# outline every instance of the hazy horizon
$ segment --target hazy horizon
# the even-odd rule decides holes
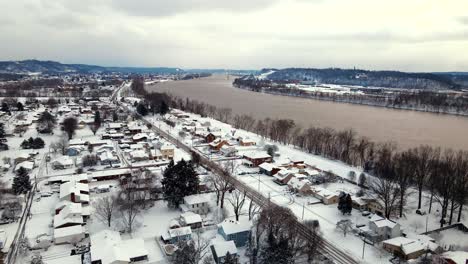
[[[241,0],[237,1],[219,0],[200,0],[194,1],[174,0],[165,2],[148,0],[133,1],[117,0],[105,0],[97,2],[90,0],[77,1],[67,0],[48,1],[26,0],[12,1],[0,0],[3,8],[0,12],[0,33],[5,41],[0,42],[0,60],[19,60],[28,59],[51,60],[67,63],[91,64],[106,66],[139,67],[178,67],[184,69],[251,69],[296,67],[319,68],[337,67],[376,70],[394,70],[415,72],[468,71],[468,17],[464,11],[468,9],[468,2],[459,0],[442,2],[434,0],[422,1],[385,1],[359,0],[355,1],[333,0]]]

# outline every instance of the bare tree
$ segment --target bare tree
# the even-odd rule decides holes
[[[239,217],[240,215],[245,202],[246,195],[245,192],[242,192],[236,189],[231,193],[231,195],[228,199],[229,203],[232,205],[234,213],[235,213],[236,221],[239,221]]]
[[[117,198],[114,196],[108,196],[106,197],[100,198],[96,201],[94,206],[95,210],[95,214],[97,219],[111,227],[111,225],[112,221],[117,209]]]
[[[193,240],[184,241],[178,242],[178,249],[175,253],[172,261],[173,263],[196,264],[203,263],[206,255],[208,252],[207,248],[208,248],[210,244],[209,241],[203,238],[199,230],[194,234]]]
[[[307,256],[308,259],[307,259],[309,263],[313,261],[317,255],[318,254],[318,250],[321,245],[322,241],[319,222],[318,220],[307,220],[304,224],[307,228],[309,230],[309,239],[306,240],[306,243],[304,248],[304,252]]]
[[[403,213],[404,206],[406,202],[406,197],[407,197],[411,182],[410,182],[413,178],[414,174],[415,158],[411,151],[406,151],[399,154],[397,154],[394,159],[395,169],[396,182],[399,188],[399,216],[402,217]]]
[[[416,186],[418,190],[418,209],[421,209],[422,201],[422,195],[423,189],[425,182],[429,177],[429,173],[431,172],[431,161],[433,160],[435,153],[434,149],[429,146],[425,145],[426,146],[421,146],[412,150],[412,152],[415,157],[415,161],[416,163],[414,168],[415,176],[415,180]]]
[[[260,205],[259,207],[258,205],[254,203],[252,199],[250,199],[248,211],[249,221],[252,220],[253,216],[257,213],[258,213],[260,209]]]
[[[132,233],[138,217],[141,212],[141,204],[139,191],[134,183],[130,181],[123,185],[119,194],[117,203],[118,205],[118,209],[120,214],[120,218],[127,232]]]
[[[372,183],[370,187],[373,192],[375,197],[377,201],[381,202],[384,208],[384,214],[386,218],[390,218],[395,209],[396,203],[399,196],[398,185],[397,183],[389,179],[381,177],[376,178]]]
[[[220,209],[224,207],[224,200],[226,192],[230,189],[231,189],[231,184],[229,181],[228,177],[229,177],[227,172],[223,170],[223,175],[217,174],[213,174],[208,177],[207,176],[207,180],[215,190],[217,198],[217,205],[220,205]]]

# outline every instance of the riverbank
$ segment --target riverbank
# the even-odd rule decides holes
[[[283,92],[277,91],[273,91],[267,88],[257,89],[253,89],[247,86],[233,85],[233,87],[253,92],[262,93],[280,96],[284,96],[316,100],[334,102],[339,103],[343,103],[385,108],[399,110],[411,111],[415,111],[436,114],[451,115],[468,117],[468,110],[463,112],[452,111],[437,109],[433,109],[426,107],[411,106],[393,105],[388,103],[388,101],[372,101],[362,97],[358,96],[340,97],[336,96],[330,96],[320,92],[320,96],[302,90],[298,93]]]

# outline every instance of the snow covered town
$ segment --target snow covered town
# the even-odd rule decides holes
[[[448,193],[440,193],[424,185],[420,194],[416,185],[406,183],[405,195],[400,197],[402,187],[366,172],[362,166],[352,166],[338,160],[306,152],[289,143],[275,140],[237,127],[213,118],[178,109],[158,97],[155,104],[147,103],[152,97],[139,97],[134,80],[110,87],[108,96],[41,98],[18,97],[14,100],[2,99],[0,132],[1,202],[0,243],[2,263],[68,264],[163,263],[217,264],[246,263],[445,263],[466,264],[468,257],[468,224],[466,208]],[[466,169],[465,180],[459,182],[467,192]],[[417,204],[422,198],[424,206]],[[459,190],[454,187],[447,192]]]

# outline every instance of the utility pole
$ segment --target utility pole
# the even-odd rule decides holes
[[[365,244],[365,239],[363,239],[363,248],[362,255],[362,259],[364,259],[365,246],[366,242]]]
[[[302,220],[304,220],[305,204],[305,202],[303,202],[302,215]]]

